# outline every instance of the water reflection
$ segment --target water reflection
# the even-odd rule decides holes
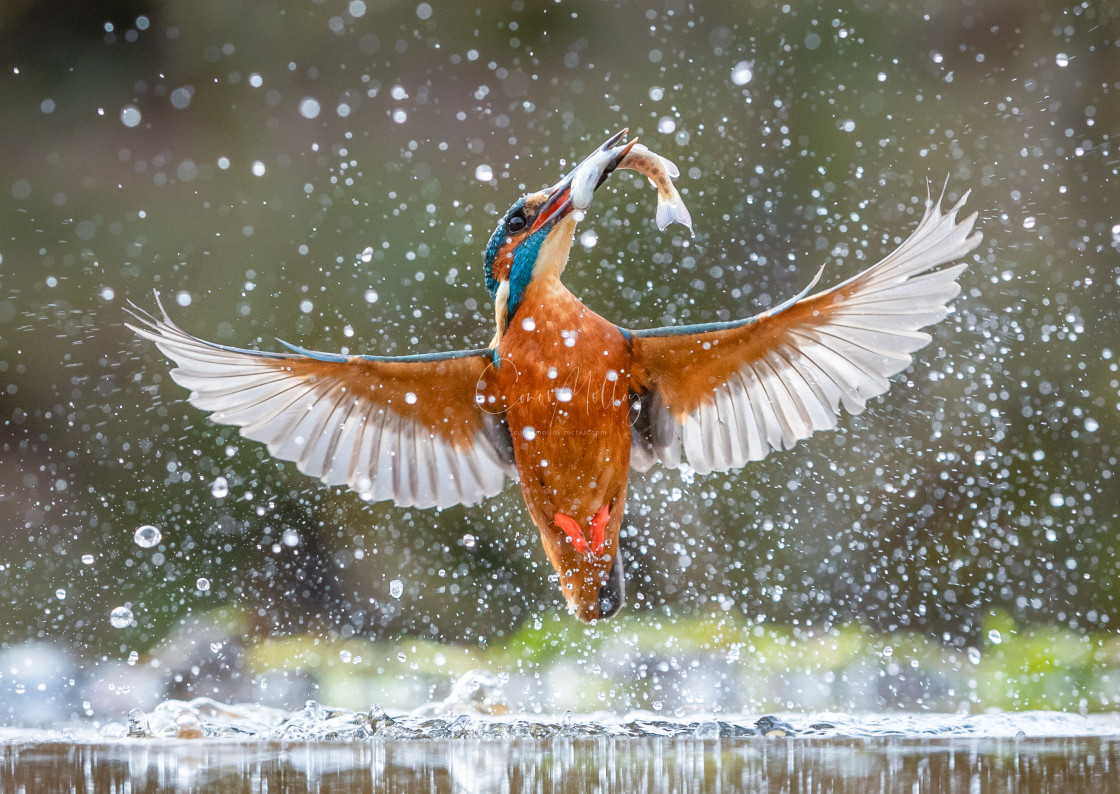
[[[694,739],[602,739],[523,740],[503,742],[441,740],[418,742],[304,743],[215,741],[130,741],[78,744],[66,742],[14,743],[0,749],[0,790],[7,792],[60,791],[124,793],[171,790],[214,791],[325,791],[372,790],[394,792],[554,792],[606,790],[634,792],[742,791],[986,791],[996,788],[1028,792],[1052,790],[1057,780],[1068,790],[1107,789],[1120,759],[1120,740],[1104,737],[1053,739],[747,738],[706,741]]]

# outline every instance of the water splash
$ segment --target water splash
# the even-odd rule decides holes
[[[495,715],[486,713],[487,683],[474,680],[454,694],[458,710],[446,711],[452,698],[406,713],[390,714],[376,704],[364,711],[329,707],[312,700],[294,712],[248,704],[225,705],[207,698],[165,701],[149,712],[133,709],[125,726],[112,722],[100,730],[100,738],[234,738],[295,741],[400,741],[466,739],[497,741],[518,739],[585,738],[684,738],[714,740],[754,737],[861,738],[888,737],[957,737],[994,738],[1111,736],[1120,733],[1120,714],[1082,715],[1040,711],[975,715],[888,713],[844,714],[837,713],[761,715],[698,714],[687,719],[667,719],[652,712],[638,711],[629,714]],[[460,699],[473,686],[468,700]]]

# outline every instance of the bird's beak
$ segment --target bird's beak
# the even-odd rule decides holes
[[[625,128],[609,138],[594,152],[586,158],[556,185],[549,189],[549,195],[530,230],[530,234],[547,225],[555,225],[574,210],[584,211],[588,208],[595,191],[615,169],[630,151],[637,139],[616,146],[626,135],[629,130]]]

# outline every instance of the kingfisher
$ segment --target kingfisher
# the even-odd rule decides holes
[[[980,244],[975,212],[958,221],[966,195],[947,211],[927,197],[924,215],[908,238],[881,261],[831,288],[811,294],[824,269],[795,297],[747,319],[636,330],[616,325],[586,306],[562,281],[577,227],[595,191],[635,151],[624,130],[612,136],[554,186],[518,198],[501,217],[484,251],[485,283],[494,305],[496,333],[488,347],[400,356],[347,355],[309,350],[282,342],[284,351],[266,352],[203,341],[176,326],[156,297],[158,316],[132,304],[130,329],[152,342],[176,364],[170,375],[216,423],[238,426],[243,437],[266,444],[270,454],[330,486],[346,486],[367,500],[389,500],[400,506],[438,509],[479,503],[516,481],[571,613],[584,622],[610,618],[625,604],[625,581],[620,539],[631,472],[686,464],[699,474],[736,469],[803,440],[815,431],[836,428],[842,410],[859,415],[871,398],[881,395],[931,337],[921,329],[945,318],[966,264],[953,264]]]

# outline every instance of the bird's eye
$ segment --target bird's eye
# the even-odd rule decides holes
[[[524,217],[520,215],[514,215],[506,221],[506,227],[508,232],[515,233],[521,230],[526,224]]]

